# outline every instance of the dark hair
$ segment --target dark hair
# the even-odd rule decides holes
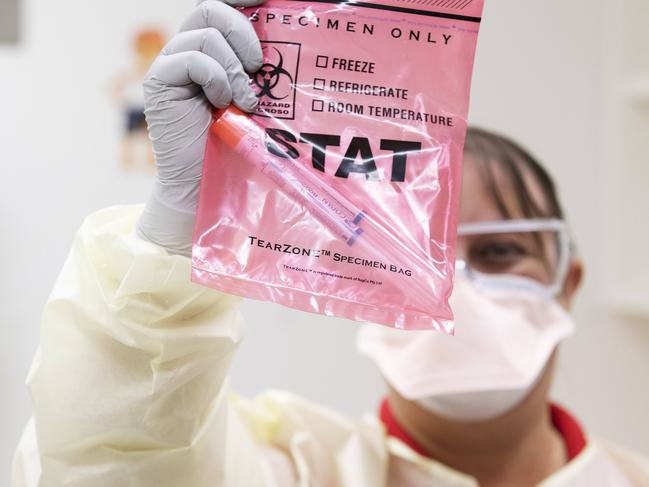
[[[480,172],[483,176],[485,183],[500,211],[505,218],[513,218],[503,195],[503,186],[498,179],[499,174],[504,176],[514,190],[517,203],[526,218],[552,217],[562,219],[564,214],[559,202],[554,182],[549,174],[529,152],[507,137],[484,129],[471,127],[467,132],[465,147],[465,154],[471,154]],[[545,201],[541,202],[536,201],[528,181],[528,175],[532,177],[542,191]]]

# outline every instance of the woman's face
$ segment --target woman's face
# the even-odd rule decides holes
[[[554,319],[551,307],[538,307],[531,322],[520,322],[526,331],[519,337],[534,337],[528,340],[509,339],[509,335],[494,333],[483,327],[499,323],[502,316],[513,324],[520,315],[516,310],[510,316],[505,309],[510,302],[492,301],[481,316],[481,309],[467,310],[464,328],[464,332],[456,335],[453,347],[466,355],[450,353],[446,337],[435,334],[411,334],[403,339],[407,346],[394,345],[393,336],[386,339],[387,346],[373,356],[392,385],[408,384],[412,377],[436,392],[423,392],[414,387],[408,391],[409,400],[395,386],[391,390],[390,403],[400,411],[401,418],[406,418],[415,430],[432,430],[465,420],[440,409],[431,406],[431,398],[454,397],[469,410],[482,399],[523,411],[547,409],[547,398],[552,372],[553,355],[535,364],[528,358],[541,356],[536,348],[545,331],[567,333],[567,323],[562,320],[536,329],[537,322],[545,319],[546,315],[536,316],[536,312],[548,312],[548,319]],[[556,231],[463,235],[458,238],[457,255],[472,269],[483,273],[517,275],[548,285],[553,283],[559,262],[559,240]],[[465,158],[459,220],[461,224],[521,219],[529,220],[520,203],[522,192],[513,186],[507,174],[499,173],[497,162],[493,167],[493,180],[487,184],[481,160],[475,160],[469,153]],[[492,357],[495,378],[508,371],[518,378],[528,376],[532,383],[520,382],[519,387],[527,392],[527,396],[518,406],[510,402],[513,396],[503,393],[502,385],[487,382],[485,371],[491,367]],[[531,176],[523,176],[525,193],[538,209],[538,219],[554,218],[541,188]],[[580,282],[581,268],[579,261],[573,260],[570,264],[558,302],[567,309]],[[456,382],[450,392],[431,386],[437,379],[451,377],[455,380],[462,375],[466,378],[460,392]],[[395,361],[403,358],[402,366],[393,377],[385,373]],[[465,306],[482,306],[485,300],[469,301],[460,302]],[[422,354],[420,360],[412,360],[411,349]],[[481,346],[489,353],[474,354]],[[524,298],[520,310],[528,305]],[[426,407],[421,406],[424,399],[429,400]],[[494,196],[494,185],[500,198]],[[454,362],[459,355],[463,359]],[[473,417],[470,424],[476,424]]]
[[[507,274],[527,277],[546,285],[553,284],[558,264],[559,241],[557,232],[552,231],[545,232],[530,232],[500,233],[459,236],[457,250],[459,259],[463,259],[471,269],[488,274]],[[495,166],[495,182],[498,186],[502,201],[510,215],[503,214],[492,191],[484,181],[485,179],[475,160],[468,154],[465,158],[460,213],[460,223],[469,223],[526,218],[518,201],[517,189],[513,187],[511,181]],[[539,186],[532,178],[528,177],[526,182],[531,196],[540,208],[545,208],[547,204]]]

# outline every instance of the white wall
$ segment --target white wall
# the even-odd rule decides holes
[[[37,343],[38,316],[64,257],[75,229],[86,213],[109,204],[143,201],[151,179],[145,172],[127,176],[117,168],[119,115],[106,98],[106,82],[126,61],[121,54],[128,51],[129,36],[143,20],[176,26],[194,0],[160,2],[153,0],[99,2],[30,0],[25,4],[25,44],[17,49],[0,48],[0,226],[2,233],[0,240],[0,322],[6,335],[0,342],[0,395],[3,399],[0,420],[0,478],[8,478],[11,454],[30,409],[23,382]],[[530,147],[556,175],[581,254],[587,263],[586,284],[575,311],[580,333],[565,344],[556,389],[558,398],[576,412],[591,431],[649,453],[649,422],[644,418],[649,406],[649,388],[645,378],[649,367],[649,320],[632,320],[613,315],[606,307],[604,240],[607,230],[601,194],[606,185],[604,174],[608,161],[603,158],[603,28],[605,23],[599,1],[523,0],[488,0],[476,65],[471,121],[510,134]],[[307,397],[355,414],[375,408],[382,391],[381,380],[368,363],[353,352],[354,324],[295,312],[273,305],[251,302],[244,305],[250,332],[235,362],[232,382],[241,393],[254,394],[269,386],[288,388]]]

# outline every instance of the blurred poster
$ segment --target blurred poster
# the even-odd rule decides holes
[[[15,44],[19,41],[20,27],[20,9],[19,0],[0,0],[0,44]]]
[[[118,104],[123,122],[123,132],[120,153],[120,163],[122,168],[126,170],[136,170],[140,169],[154,170],[154,159],[146,128],[146,124],[144,112],[144,99],[142,83],[151,64],[164,46],[165,42],[165,35],[161,29],[153,28],[145,28],[134,33],[132,42],[131,65],[116,74],[111,84],[111,89],[114,100]]]

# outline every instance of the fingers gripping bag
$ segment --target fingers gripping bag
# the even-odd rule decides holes
[[[227,293],[279,303],[296,309],[407,329],[436,329],[453,333],[452,314],[448,302],[453,282],[461,168],[472,69],[483,0],[376,0],[365,2],[270,0],[262,5],[243,9],[260,37],[265,64],[250,79],[260,101],[255,113],[247,116],[233,107],[217,112],[208,138],[193,245],[193,280]]]

